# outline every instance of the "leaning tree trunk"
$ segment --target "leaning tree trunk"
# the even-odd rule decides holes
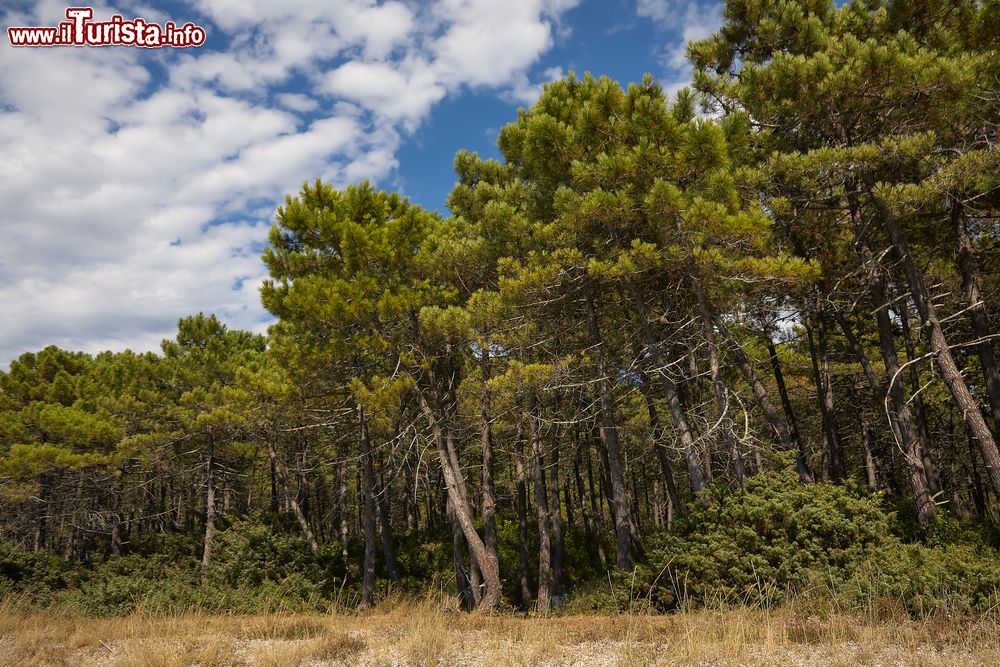
[[[445,432],[445,426],[431,407],[424,393],[418,390],[417,395],[421,410],[428,422],[436,447],[448,497],[452,504],[456,519],[468,544],[471,557],[476,559],[479,564],[486,587],[481,603],[482,607],[489,610],[495,609],[499,605],[502,593],[501,589],[499,569],[488,556],[484,542],[476,530],[468,497],[464,492],[464,481],[461,477],[461,470],[457,465],[457,457],[450,438]]]
[[[710,309],[707,293],[699,275],[694,259],[689,262],[689,268],[698,303],[703,336],[707,345],[711,378],[717,407],[719,411],[723,436],[729,450],[734,473],[740,489],[745,489],[747,476],[740,449],[740,444],[736,437],[732,419],[728,415],[728,399],[726,386],[722,377],[713,325],[713,316]]]
[[[283,461],[279,457],[272,441],[268,440],[268,452],[272,467],[276,472],[279,481],[286,501],[289,505],[307,540],[311,551],[315,555],[319,554],[319,545],[314,533],[310,526],[307,518],[295,496],[290,492],[287,469]]]
[[[991,327],[980,290],[977,264],[971,236],[962,204],[957,200],[953,202],[951,215],[958,239],[958,263],[961,271],[963,291],[968,306],[972,332],[978,342],[976,348],[984,377],[991,410],[996,437],[1000,439],[1000,378],[992,340],[996,333]]]
[[[690,485],[693,493],[700,501],[704,502],[703,493],[706,484],[705,475],[700,452],[697,446],[682,405],[676,385],[666,373],[666,362],[657,339],[648,318],[645,301],[637,285],[628,277],[626,283],[632,296],[633,303],[646,346],[657,366],[656,373],[660,380],[662,388],[673,418],[675,429],[680,439],[685,458]]]
[[[899,442],[906,462],[918,520],[923,523],[932,520],[936,513],[936,507],[929,489],[920,449],[919,436],[905,394],[900,373],[900,368],[888,310],[890,305],[882,278],[878,273],[873,254],[863,238],[863,226],[856,197],[852,192],[849,196],[849,207],[855,229],[856,247],[868,276],[868,285],[875,314],[881,352],[885,366],[888,382],[886,395],[892,406],[891,420],[893,415],[898,425]]]
[[[975,399],[972,395],[955,361],[939,320],[935,307],[916,262],[901,224],[886,202],[874,192],[876,184],[873,174],[865,173],[865,182],[868,196],[874,204],[903,265],[914,304],[921,319],[923,329],[933,351],[943,379],[971,432],[976,439],[987,469],[991,487],[996,494],[1000,495],[1000,451]]]
[[[663,443],[663,428],[660,422],[652,393],[645,380],[641,386],[647,406],[653,446],[656,453],[672,509],[672,516],[683,516],[684,508],[674,480],[666,447]]]
[[[774,341],[769,330],[764,333],[765,340],[773,373],[788,426],[789,434],[796,446],[796,469],[801,483],[813,483],[815,479],[812,471],[809,467],[805,449],[805,444],[799,431],[796,417],[790,399]]]
[[[920,393],[921,389],[916,351],[910,326],[908,308],[904,304],[896,308],[900,320],[902,337],[906,354],[908,375],[910,380],[911,390],[911,400],[914,408],[913,412],[919,438],[921,454],[930,491],[934,496],[941,491],[941,480],[931,456],[931,439],[926,408]]]

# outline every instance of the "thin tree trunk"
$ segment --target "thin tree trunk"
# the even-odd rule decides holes
[[[796,447],[796,467],[801,483],[812,483],[815,479],[813,473],[808,464],[808,460],[805,449],[805,444],[799,431],[796,417],[790,399],[774,341],[770,331],[765,331],[764,336],[774,377],[789,429],[789,435],[794,440]]]
[[[497,548],[495,487],[493,474],[495,462],[491,421],[492,417],[491,394],[488,384],[491,374],[490,353],[488,347],[484,347],[481,352],[480,364],[482,383],[481,408],[481,443],[483,451],[482,478],[482,513],[484,525],[484,543],[487,558],[490,562],[490,567],[499,572],[499,561]]]
[[[745,489],[747,476],[740,449],[740,444],[736,437],[732,420],[728,414],[729,409],[727,391],[721,372],[713,324],[713,316],[710,309],[707,293],[698,273],[696,265],[692,259],[688,264],[699,307],[700,318],[702,323],[702,334],[707,344],[710,372],[716,403],[719,411],[723,436],[728,448],[733,471],[740,489]]]
[[[652,438],[652,444],[657,456],[669,499],[675,515],[682,516],[684,510],[680,496],[675,484],[666,447],[663,441],[663,428],[660,422],[651,389],[644,380],[641,387],[646,402]]]
[[[283,461],[282,462],[278,456],[272,440],[268,439],[268,452],[271,463],[277,474],[284,495],[309,544],[311,552],[317,556],[319,552],[319,545],[314,533],[310,526],[309,522],[295,496],[291,493],[288,481],[288,473]]]
[[[587,460],[588,476],[590,495],[590,502],[595,523],[596,539],[598,555],[602,569],[608,570],[608,561],[605,546],[605,534],[603,504],[601,504],[600,497],[595,488],[591,449],[588,443],[587,448]]]
[[[357,410],[359,427],[360,461],[362,469],[363,518],[364,552],[361,606],[369,607],[373,604],[376,580],[375,563],[377,545],[376,524],[375,489],[374,470],[366,416],[364,410],[359,406]]]
[[[553,605],[561,605],[564,594],[564,576],[563,572],[565,557],[564,527],[560,497],[561,480],[560,471],[560,433],[557,431],[553,440],[550,463],[551,467],[551,492],[549,496],[549,510],[552,533],[552,572],[550,590],[550,599]]]
[[[868,273],[869,288],[875,313],[881,351],[888,380],[888,395],[899,426],[899,434],[909,476],[918,522],[929,522],[936,514],[936,508],[930,493],[920,451],[919,440],[902,384],[899,378],[899,364],[888,311],[889,304],[883,280],[879,274],[870,249],[859,234],[863,228],[858,207],[852,195],[848,196],[856,234],[856,248],[861,254],[862,263]]]
[[[517,498],[518,527],[519,568],[521,603],[523,609],[529,608],[532,598],[530,583],[527,523],[527,502],[526,473],[524,469],[522,451],[514,455]],[[518,447],[520,451],[520,438],[518,438]]]
[[[867,488],[870,493],[875,493],[878,489],[877,474],[873,449],[873,440],[866,412],[863,406],[858,409],[859,419],[859,428],[865,463],[866,478]]]
[[[401,586],[401,581],[392,538],[390,515],[387,504],[384,499],[376,503],[378,512],[379,524],[383,554],[385,560],[386,570],[393,585],[397,587]]]
[[[539,613],[545,613],[549,611],[551,590],[551,548],[550,521],[541,447],[541,439],[536,406],[535,413],[529,416],[529,432],[532,460],[532,473],[538,528],[539,541],[538,562],[539,563],[536,608]]]
[[[827,423],[827,429],[829,433],[831,478],[835,481],[841,481],[847,478],[843,460],[843,444],[837,416],[833,387],[833,377],[830,369],[828,328],[824,314],[820,313],[818,319],[818,336],[823,392],[823,416]]]
[[[600,408],[602,437],[606,446],[609,460],[612,502],[615,510],[616,564],[619,570],[628,571],[633,569],[632,548],[627,492],[622,467],[622,459],[615,422],[613,400],[613,389],[592,293],[589,288],[585,296],[588,328],[591,341],[596,350],[598,380],[597,387]]]
[[[421,409],[429,423],[437,450],[446,488],[458,521],[469,547],[471,557],[475,558],[480,566],[486,587],[481,604],[485,609],[492,610],[498,606],[502,595],[499,570],[488,557],[485,545],[476,531],[467,495],[464,491],[464,479],[461,479],[461,470],[457,465],[457,455],[451,445],[450,435],[444,432],[444,426],[431,408],[424,394],[418,390],[417,394]]]
[[[637,285],[630,279],[626,279],[646,345],[657,367],[656,374],[660,379],[662,388],[673,418],[675,429],[681,442],[681,446],[685,457],[690,485],[694,495],[701,500],[701,493],[705,488],[705,477],[701,453],[698,449],[680,399],[677,387],[666,371],[667,365],[660,348],[660,343],[657,339],[649,322],[645,301]]]
[[[757,375],[749,358],[738,341],[715,311],[714,307],[709,303],[715,318],[715,322],[720,333],[730,344],[738,365],[745,380],[750,386],[766,420],[777,437],[783,449],[790,452],[797,447],[784,422],[770,400],[767,390]]]
[[[979,342],[976,347],[985,381],[996,437],[1000,440],[1000,375],[995,355],[992,337],[997,333],[991,327],[985,305],[982,299],[979,281],[979,274],[971,236],[962,204],[955,199],[952,205],[951,216],[958,240],[958,262],[962,277],[963,293],[968,304],[972,333]]]
[[[470,582],[466,573],[463,549],[464,538],[462,529],[450,497],[446,509],[452,528],[453,559],[456,577],[456,590],[461,608],[466,611],[471,611],[474,607],[473,595]]]
[[[584,483],[580,467],[583,450],[583,444],[580,440],[578,430],[575,434],[576,444],[576,449],[573,466],[573,470],[579,505],[585,532],[588,539],[588,543],[592,544],[594,536],[593,521],[590,506],[587,500]]]
[[[215,506],[214,461],[214,437],[210,427],[207,432],[206,464],[207,468],[206,477],[206,499],[205,528],[202,563],[201,568],[201,581],[204,586],[207,582],[211,561],[212,549],[214,538],[216,513]]]
[[[117,471],[119,476],[114,476],[111,482],[111,526],[110,537],[111,553],[117,557],[122,554],[122,543],[121,530],[122,524],[121,515],[122,493],[120,477],[122,471]]]
[[[347,464],[345,460],[338,461],[338,479],[339,483],[338,496],[339,532],[339,537],[341,545],[342,556],[346,559],[348,555],[349,525],[347,505],[347,494],[348,490],[347,477]]]
[[[900,318],[902,333],[908,366],[908,375],[910,380],[914,419],[916,424],[920,443],[920,449],[930,492],[936,496],[941,490],[941,482],[931,455],[931,441],[925,406],[920,392],[921,388],[915,346],[909,321],[909,313],[905,303],[897,307],[897,312]]]
[[[943,379],[971,432],[976,439],[987,470],[987,475],[994,493],[1000,495],[1000,451],[992,434],[953,357],[934,305],[912,253],[904,231],[899,221],[884,201],[874,193],[876,183],[873,174],[865,173],[865,181],[868,195],[874,204],[894,246],[903,264],[910,288],[911,296],[921,319],[923,329],[933,351]]]

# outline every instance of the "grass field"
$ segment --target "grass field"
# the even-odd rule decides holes
[[[218,615],[144,616],[104,619],[69,617],[56,614],[7,609],[0,612],[0,665],[69,665],[169,667],[185,665],[217,666],[373,665],[587,665],[880,665],[964,666],[1000,664],[1000,626],[996,619],[939,616],[918,622],[888,610],[867,619],[837,614],[812,614],[788,609],[704,611],[662,616],[553,616],[545,618],[455,613],[436,601],[387,603],[370,612],[305,615],[231,616]]]

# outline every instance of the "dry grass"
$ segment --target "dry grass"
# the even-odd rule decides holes
[[[893,665],[952,666],[1000,664],[1000,625],[995,618],[935,617],[920,622],[895,614],[870,619],[789,609],[771,610],[700,611],[666,616],[556,616],[537,618],[458,613],[439,600],[393,601],[372,611],[354,614],[243,616],[135,616],[113,619],[86,619],[0,608],[0,665],[25,666],[64,665],[177,667],[362,665],[489,665],[493,667],[532,665],[617,665],[624,667],[655,665]]]

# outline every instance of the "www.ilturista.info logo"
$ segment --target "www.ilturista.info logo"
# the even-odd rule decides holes
[[[120,15],[113,15],[109,21],[92,21],[93,9],[89,7],[70,7],[65,10],[66,20],[53,27],[7,27],[8,37],[11,45],[17,47],[92,46],[132,46],[146,48],[173,47],[197,47],[205,43],[206,33],[204,28],[189,22],[179,27],[171,20],[162,25],[139,18],[127,20]]]

